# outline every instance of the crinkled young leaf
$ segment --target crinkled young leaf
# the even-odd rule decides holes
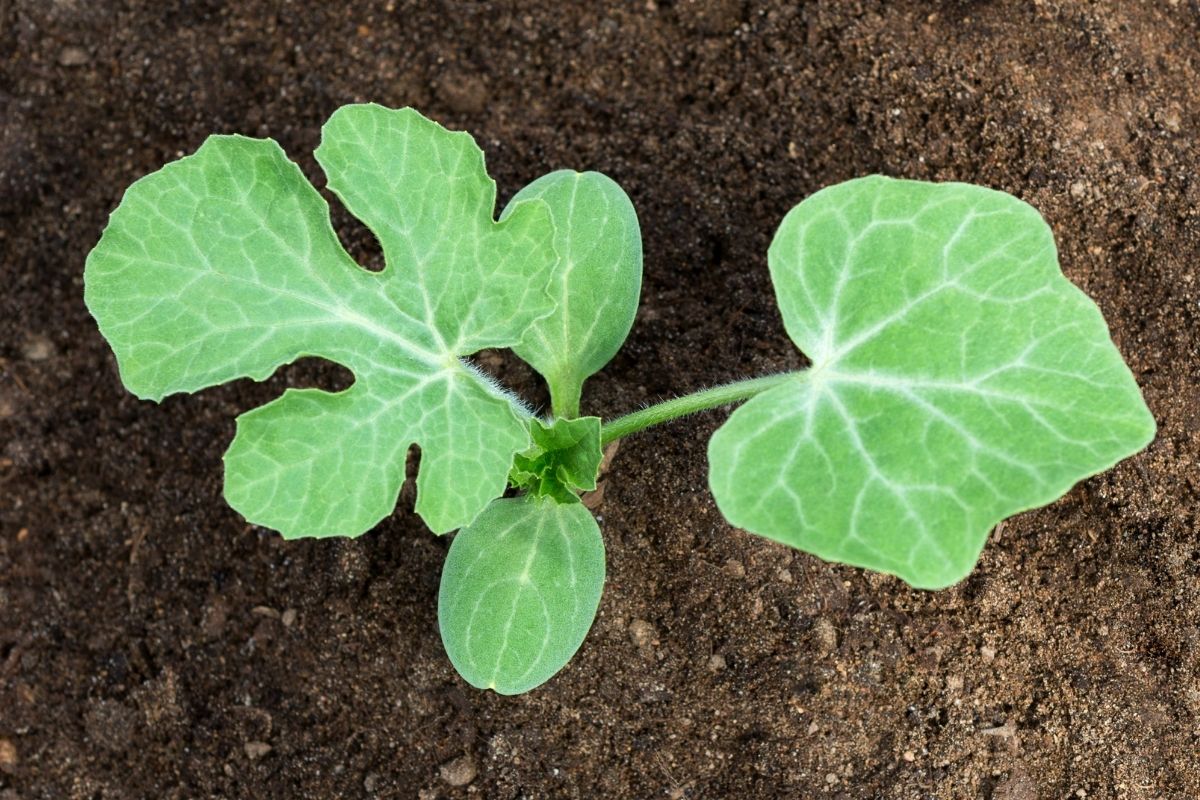
[[[502,214],[501,219],[520,203],[537,197],[549,205],[556,227],[555,246],[562,258],[551,289],[558,303],[553,313],[534,324],[523,342],[513,349],[517,354],[547,379],[556,416],[577,417],[582,385],[587,378],[602,368],[621,347],[633,323],[639,300],[642,271],[642,248],[639,224],[634,207],[621,187],[602,173],[562,170],[543,176],[520,190]]]
[[[590,491],[596,489],[598,472],[603,455],[600,443],[601,433],[601,419],[591,416],[573,419],[556,419],[548,425],[536,418],[530,419],[530,428],[533,444],[531,448],[515,456],[513,468],[510,474],[510,483],[538,497],[552,497],[559,503],[580,502],[576,491]]]
[[[969,574],[992,526],[1011,514],[1051,502],[1082,478],[1098,473],[1146,446],[1156,426],[1095,305],[1061,274],[1051,230],[1033,208],[1007,194],[968,185],[923,183],[870,177],[831,187],[802,202],[786,216],[769,250],[769,265],[788,335],[814,362],[809,371],[752,399],[734,413],[709,442],[710,483],[719,508],[733,524],[835,561],[894,573],[916,587],[943,588]]]
[[[585,506],[524,497],[494,501],[473,523],[456,534],[444,565],[439,595],[438,620],[444,646],[458,673],[473,686],[507,695],[523,693],[545,682],[561,669],[579,648],[595,617],[605,578],[605,552],[598,525]]]
[[[503,489],[513,454],[528,446],[527,414],[460,358],[486,346],[510,346],[554,306],[547,289],[555,261],[552,220],[540,200],[520,205],[501,224],[493,221],[495,185],[486,175],[482,153],[466,133],[451,133],[409,109],[394,111],[371,105],[343,107],[326,123],[317,156],[333,190],[378,235],[387,266],[380,274],[361,269],[345,252],[332,230],[327,205],[275,142],[232,136],[211,136],[198,151],[131,185],[85,269],[85,300],[117,356],[123,380],[133,393],[155,400],[246,376],[262,381],[280,366],[303,356],[318,356],[342,364],[355,373],[354,386],[340,393],[289,390],[280,398],[239,418],[237,435],[226,454],[226,498],[249,520],[292,536],[357,535],[391,512],[404,478],[405,453],[414,442],[422,448],[416,510],[439,533],[467,524]]]

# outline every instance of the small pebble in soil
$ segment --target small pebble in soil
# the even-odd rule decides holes
[[[88,64],[91,60],[88,52],[83,48],[76,46],[68,46],[61,49],[58,59],[60,65],[70,67],[82,66]]]
[[[669,703],[673,697],[673,693],[660,684],[655,684],[639,692],[638,697],[638,703],[645,704]]]
[[[21,354],[25,360],[37,362],[48,360],[53,357],[55,353],[55,349],[53,344],[49,338],[41,335],[36,335],[28,337],[22,347]]]
[[[19,761],[17,748],[11,740],[4,738],[0,738],[0,771],[11,774],[15,769]]]
[[[477,774],[477,769],[473,759],[469,756],[464,755],[442,765],[439,769],[440,776],[449,785],[457,787],[465,786],[473,781]]]
[[[297,611],[293,608],[288,608],[282,613],[281,620],[282,624],[286,627],[292,627],[295,623],[297,619]]]
[[[244,749],[245,753],[248,758],[253,761],[259,760],[269,754],[273,750],[272,746],[264,742],[258,741],[245,742]]]
[[[829,655],[837,648],[838,638],[836,629],[830,620],[826,618],[820,618],[815,623],[813,629],[813,637],[817,652],[821,655]]]
[[[17,404],[15,391],[9,391],[4,387],[0,387],[0,420],[15,416],[17,409]]]
[[[905,750],[902,756],[904,761],[909,763],[914,762],[916,757],[914,751],[910,750]]]
[[[726,669],[726,660],[724,656],[720,654],[713,654],[709,659],[708,666],[711,671],[716,672]]]
[[[654,646],[658,644],[658,636],[656,628],[648,621],[640,619],[635,619],[629,623],[628,631],[631,641],[644,656],[651,653]]]
[[[996,736],[1005,739],[1014,737],[1017,733],[1016,721],[1012,718],[1008,718],[1003,725],[984,728],[979,731],[982,735]]]

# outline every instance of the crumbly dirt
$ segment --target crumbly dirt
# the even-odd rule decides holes
[[[614,4],[272,0],[0,0],[0,798],[394,797],[445,798],[1196,798],[1200,793],[1200,562],[1196,508],[1200,482],[1200,4],[1195,0],[1059,0],[763,3],[644,0]],[[1161,426],[1148,451],[997,529],[974,575],[947,592],[912,592],[895,579],[829,565],[727,526],[706,489],[705,443],[722,412],[653,431],[623,446],[612,465],[601,511],[610,574],[597,622],[577,658],[544,688],[514,699],[474,691],[458,680],[440,647],[435,617],[438,576],[448,543],[422,529],[406,489],[398,512],[361,539],[289,542],[247,525],[221,501],[221,458],[237,415],[293,385],[337,385],[346,375],[324,363],[299,363],[261,385],[246,381],[153,405],[127,395],[81,299],[82,262],[127,184],[221,131],[274,137],[321,183],[311,152],[325,116],[356,99],[411,106],[478,137],[505,200],[522,184],[556,167],[601,169],[626,187],[641,215],[646,251],[643,305],[627,348],[588,386],[587,407],[609,417],[670,394],[803,363],[781,328],[765,266],[765,247],[784,212],[820,186],[870,172],[987,184],[1020,195],[1043,211],[1059,238],[1064,272],[1099,303]],[[338,208],[334,217],[356,257],[378,260],[373,238]],[[498,368],[534,403],[546,396],[528,370],[502,356]]]

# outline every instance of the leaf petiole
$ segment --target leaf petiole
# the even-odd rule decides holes
[[[801,370],[739,381],[714,387],[681,397],[671,399],[621,417],[603,425],[601,436],[602,446],[649,427],[702,411],[746,400],[762,392],[793,380],[804,380],[808,371]]]
[[[574,419],[580,416],[580,405],[582,386],[582,381],[577,379],[565,379],[552,375],[546,379],[550,389],[552,413],[554,417],[562,419]]]

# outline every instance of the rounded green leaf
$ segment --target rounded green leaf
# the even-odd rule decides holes
[[[555,225],[555,248],[561,258],[550,290],[558,303],[554,312],[531,325],[526,338],[513,350],[547,379],[557,416],[577,417],[582,386],[585,379],[602,368],[621,347],[633,323],[639,300],[642,272],[642,243],[635,208],[621,187],[602,173],[561,170],[541,177],[518,192],[500,217],[504,219],[519,203],[538,198],[548,204]]]
[[[246,376],[262,381],[280,366],[303,356],[320,356],[348,367],[357,379],[347,392],[294,391],[239,418],[237,436],[226,454],[226,499],[248,519],[293,536],[357,535],[391,512],[404,479],[405,454],[414,442],[422,448],[416,510],[437,533],[467,524],[504,489],[513,454],[529,446],[528,412],[461,358],[482,348],[510,346],[554,306],[547,289],[557,260],[548,208],[537,199],[510,209],[504,222],[494,221],[495,186],[485,172],[482,152],[467,134],[450,132],[414,111],[362,105],[340,108],[327,123],[317,155],[333,190],[379,236],[387,266],[377,274],[362,269],[345,253],[330,224],[327,204],[275,142],[236,136],[212,136],[195,152],[132,184],[86,264],[85,300],[117,357],[123,381],[137,395],[155,400]]]
[[[1004,193],[962,184],[934,184],[869,177],[826,188],[794,208],[783,221],[768,252],[771,273],[787,333],[814,363],[810,370],[752,399],[734,413],[709,442],[710,484],[719,507],[732,524],[826,558],[895,574],[918,588],[952,585],[970,572],[991,528],[1006,516],[1056,500],[1079,480],[1102,471],[1146,446],[1156,426],[1095,305],[1060,273],[1052,232],[1034,208]]]
[[[578,650],[596,615],[605,576],[604,545],[596,521],[582,504],[523,498],[495,500],[472,524],[456,534],[444,565],[439,595],[438,620],[444,646],[458,673],[473,686],[508,695],[529,691],[555,675]]]

